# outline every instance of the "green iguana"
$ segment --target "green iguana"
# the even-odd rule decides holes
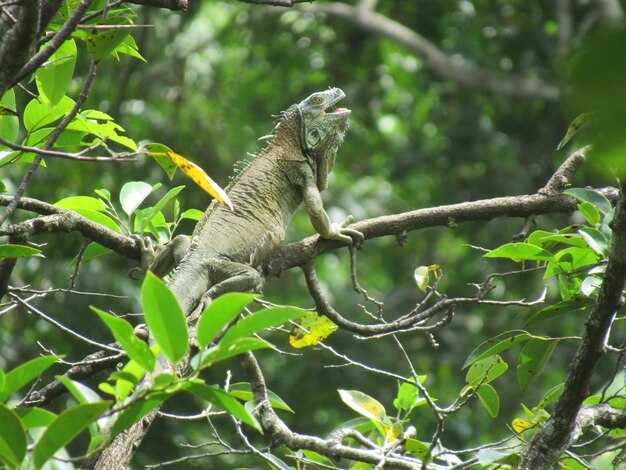
[[[160,276],[166,275],[175,263],[180,262],[169,283],[187,315],[201,303],[205,303],[223,293],[231,291],[255,291],[261,288],[262,279],[256,268],[281,245],[294,212],[304,202],[313,226],[322,237],[347,243],[362,242],[363,236],[359,231],[344,227],[352,221],[351,216],[340,224],[332,224],[323,206],[320,192],[326,189],[328,176],[334,165],[337,151],[343,141],[349,123],[350,109],[340,108],[325,112],[346,95],[340,88],[333,88],[314,94],[283,112],[269,144],[229,185],[227,192],[234,206],[233,211],[213,201],[196,227],[191,240],[183,236],[176,237],[157,257],[150,244],[142,244],[145,258],[143,264]]]

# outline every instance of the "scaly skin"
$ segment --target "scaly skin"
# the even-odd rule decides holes
[[[190,248],[173,275],[170,285],[187,314],[191,313],[206,296],[212,299],[229,291],[258,291],[261,286],[261,277],[254,268],[261,263],[281,245],[294,212],[304,202],[313,226],[322,237],[350,244],[355,240],[361,242],[364,236],[358,231],[344,227],[345,223],[333,225],[323,207],[320,192],[326,188],[328,174],[332,169],[337,151],[347,130],[350,111],[342,107],[327,113],[327,109],[345,96],[337,87],[313,95],[284,111],[271,142],[233,182],[226,190],[234,206],[234,211],[214,202],[207,210],[195,229]]]

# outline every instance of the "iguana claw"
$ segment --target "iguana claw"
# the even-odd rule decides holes
[[[356,244],[357,246],[362,244],[364,240],[364,235],[360,231],[353,229],[345,228],[352,223],[354,219],[352,215],[349,215],[345,220],[338,224],[333,224],[333,232],[329,238],[336,240],[341,241],[349,245]]]

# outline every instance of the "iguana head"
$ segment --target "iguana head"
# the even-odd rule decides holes
[[[349,118],[351,111],[345,108],[337,108],[328,113],[327,110],[332,107],[346,95],[340,88],[331,88],[325,91],[314,93],[297,105],[302,117],[302,138],[301,145],[305,155],[311,159],[316,171],[317,185],[320,191],[326,189],[328,177],[334,166],[337,151],[342,143],[349,124]]]

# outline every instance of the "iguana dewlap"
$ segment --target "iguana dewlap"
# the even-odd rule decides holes
[[[349,122],[350,110],[343,108],[328,110],[346,95],[338,87],[314,94],[283,112],[270,143],[229,185],[227,192],[234,206],[233,211],[215,202],[211,204],[195,228],[190,247],[186,237],[176,237],[157,258],[152,269],[162,276],[169,268],[164,266],[182,258],[169,284],[187,314],[191,313],[205,295],[212,299],[228,291],[255,291],[261,288],[262,279],[256,268],[283,243],[286,230],[295,211],[304,202],[313,226],[322,237],[347,243],[363,241],[363,235],[358,231],[344,227],[345,223],[333,225],[323,207],[320,192],[326,188],[328,175],[333,168],[337,151],[343,141]]]

